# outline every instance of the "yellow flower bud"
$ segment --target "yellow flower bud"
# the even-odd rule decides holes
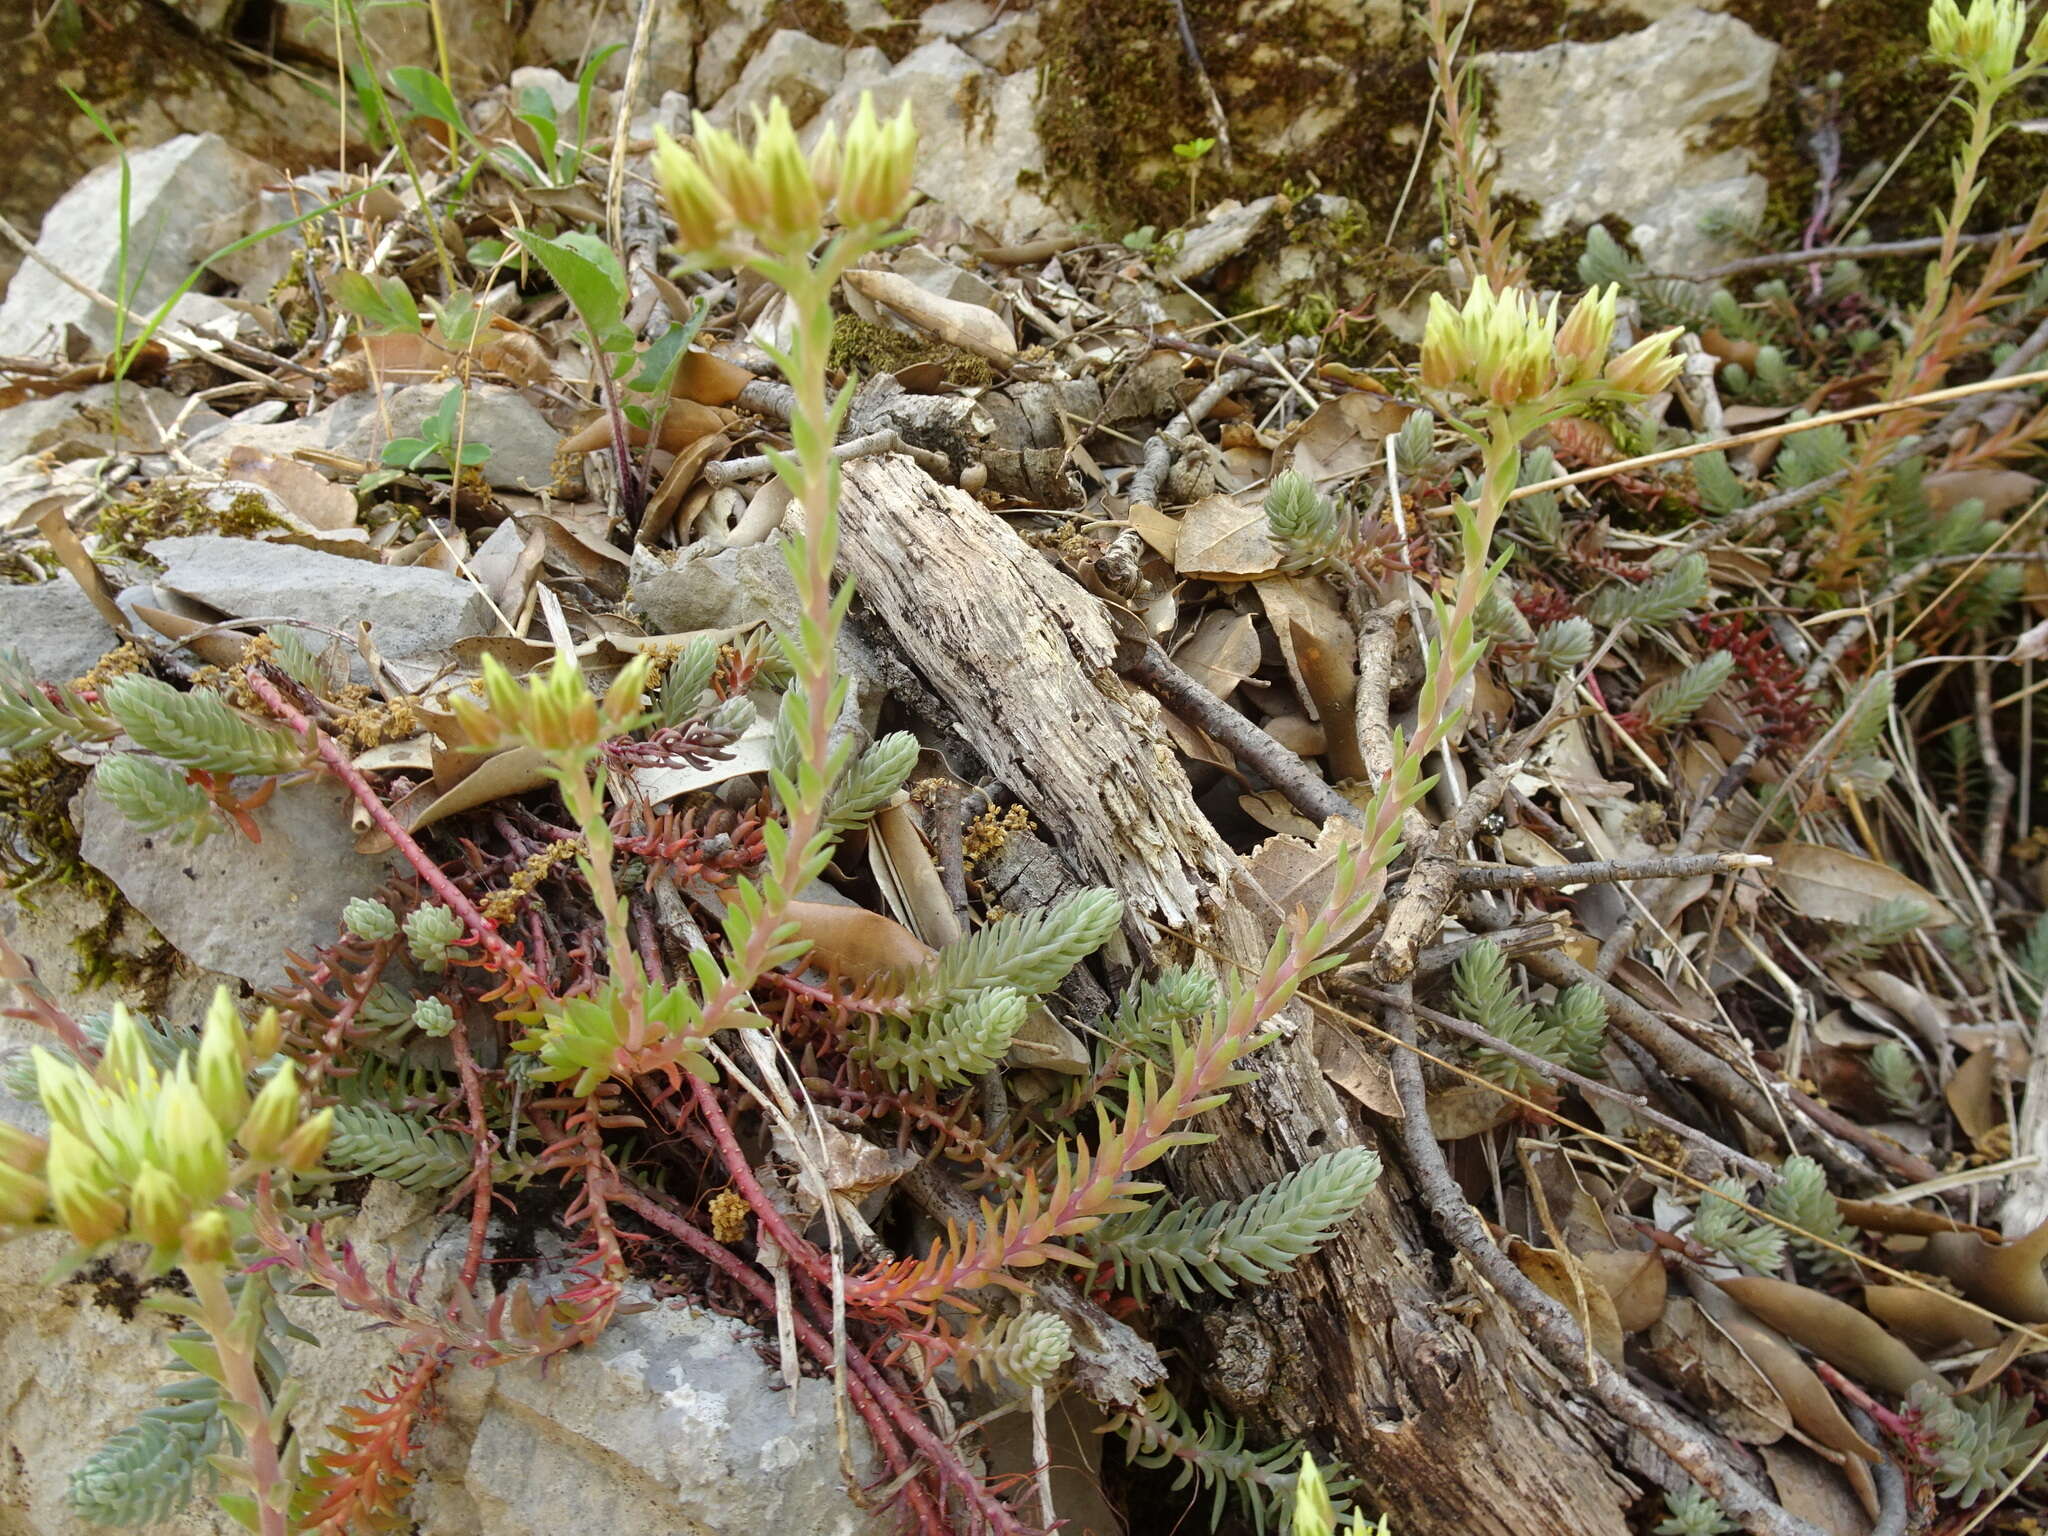
[[[118,1093],[138,1088],[151,1088],[159,1079],[140,1027],[126,1007],[116,1002],[113,1008],[109,1030],[101,1060],[94,1076],[101,1085]]]
[[[839,182],[841,147],[836,124],[828,124],[812,150],[809,160],[809,167],[811,178],[821,198],[830,199],[836,195]]]
[[[1555,349],[1561,381],[1568,384],[1599,375],[1605,362],[1612,335],[1618,301],[1618,284],[1609,284],[1604,292],[1597,287],[1580,299],[1557,334]]]
[[[1462,368],[1461,334],[1458,314],[1441,294],[1432,294],[1421,352],[1422,380],[1425,387],[1434,390],[1446,390],[1456,383]]]
[[[0,1162],[0,1223],[25,1226],[33,1223],[41,1217],[48,1203],[49,1191],[43,1180],[10,1164]]]
[[[145,1167],[131,1186],[129,1228],[135,1236],[157,1248],[171,1248],[179,1242],[181,1229],[191,1212],[191,1203],[170,1175],[157,1167]]]
[[[168,1082],[159,1101],[157,1137],[163,1165],[195,1205],[209,1205],[218,1199],[229,1188],[229,1165],[225,1133],[220,1128],[195,1084],[181,1074]]]
[[[908,204],[915,159],[915,128],[907,100],[887,125],[877,121],[871,96],[864,92],[846,136],[838,198],[840,220],[850,226],[889,224],[898,219]]]
[[[767,226],[771,196],[756,163],[732,135],[713,127],[700,112],[693,114],[693,131],[698,159],[710,181],[732,209],[735,221],[743,228],[758,232]]]
[[[1608,363],[1604,380],[1613,390],[1646,398],[1667,388],[1685,366],[1683,357],[1672,353],[1672,347],[1681,333],[1681,328],[1672,328],[1645,338]]]
[[[265,1007],[248,1037],[250,1063],[264,1061],[276,1054],[282,1045],[283,1031],[279,1013],[275,1007]]]
[[[1960,10],[1956,0],[1933,0],[1928,13],[1928,34],[1932,56],[1986,84],[1997,85],[2014,73],[2025,29],[2025,9],[2022,0],[1972,0],[1967,14]]]
[[[125,1208],[116,1184],[105,1164],[85,1141],[62,1125],[53,1126],[45,1168],[51,1206],[59,1222],[81,1243],[89,1247],[110,1240],[125,1228]]]
[[[766,116],[755,108],[756,137],[753,157],[759,175],[769,195],[769,213],[761,232],[772,244],[808,246],[820,236],[824,205],[790,122],[786,106],[779,97],[773,98]]]
[[[608,738],[623,735],[645,722],[646,717],[641,708],[641,700],[645,692],[650,663],[644,655],[636,655],[617,675],[607,690],[600,711],[604,736]]]
[[[249,1096],[246,1085],[247,1065],[244,1055],[247,1042],[242,1026],[224,987],[216,991],[214,1002],[209,1008],[196,1064],[196,1082],[208,1108],[223,1131],[231,1130],[247,1111]]]
[[[31,1053],[36,1075],[37,1096],[54,1123],[82,1137],[98,1096],[91,1080],[76,1064],[61,1059],[40,1047],[33,1047]]]
[[[687,252],[709,255],[728,246],[735,222],[731,205],[713,184],[696,156],[678,145],[658,126],[655,159],[656,176],[678,229],[679,245]]]
[[[263,1088],[239,1128],[236,1138],[247,1156],[259,1164],[277,1162],[283,1144],[300,1122],[300,1091],[293,1062],[286,1060]]]
[[[188,1263],[224,1264],[232,1257],[232,1230],[226,1213],[215,1208],[199,1212],[186,1223],[180,1235],[180,1246]]]
[[[32,1173],[41,1167],[47,1152],[47,1142],[42,1138],[4,1121],[0,1121],[0,1166],[11,1167],[21,1172]]]
[[[332,1107],[320,1111],[300,1125],[286,1140],[279,1153],[279,1161],[293,1173],[310,1173],[318,1167],[331,1137],[335,1117]]]

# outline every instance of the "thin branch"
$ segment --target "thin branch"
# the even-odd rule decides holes
[[[1814,429],[2048,382],[2048,370],[2007,376],[1995,375],[1980,380],[1891,401],[1881,401],[1800,420],[1787,420],[1726,438],[1694,443],[1572,472],[1523,486],[1510,493],[1509,501],[1701,455],[1766,442]]]
[[[1148,641],[1138,659],[1125,670],[1125,675],[1147,689],[1175,713],[1210,736],[1264,776],[1301,814],[1320,824],[1334,818],[1357,822],[1362,817],[1358,808],[1310,770],[1301,758],[1174,664],[1156,642]]]
[[[1419,1058],[1415,1055],[1416,1031],[1410,989],[1402,983],[1391,1011],[1396,1035],[1408,1049],[1394,1051],[1390,1065],[1404,1112],[1399,1130],[1412,1177],[1440,1232],[1462,1253],[1484,1280],[1521,1314],[1530,1337],[1566,1378],[1587,1392],[1618,1419],[1643,1434],[1721,1505],[1723,1511],[1757,1536],[1820,1536],[1813,1526],[1785,1511],[1726,1463],[1704,1436],[1640,1392],[1593,1350],[1572,1316],[1524,1275],[1491,1238],[1482,1219],[1452,1177],[1430,1126]]]
[[[1659,273],[1654,276],[1696,282],[1836,260],[1924,256],[1941,253],[1945,237],[1932,236],[1893,241],[1825,246],[1807,250],[1759,254],[1691,273]],[[1991,232],[1960,237],[1958,245],[1971,248],[1985,247],[2025,234],[2029,226],[2022,224]]]
[[[1194,434],[1208,414],[1225,396],[1249,382],[1252,372],[1246,368],[1233,368],[1218,375],[1157,433],[1146,443],[1143,463],[1127,490],[1127,499],[1132,503],[1155,504],[1160,488],[1172,464],[1174,439]]]
[[[1570,885],[1609,883],[1646,879],[1688,878],[1742,870],[1768,868],[1773,862],[1763,855],[1721,853],[1717,854],[1677,854],[1629,860],[1611,860],[1531,867],[1465,865],[1457,871],[1457,887],[1462,891],[1500,891],[1534,889],[1554,889]]]
[[[1634,1118],[1665,1131],[1742,1170],[1752,1178],[1774,1183],[1779,1175],[1767,1165],[1736,1150],[1701,1131],[1652,1108],[1646,1097],[1625,1092],[1610,1084],[1585,1076],[1502,1040],[1472,1022],[1413,1003],[1414,1013],[1426,1023],[1514,1061],[1547,1081],[1568,1084],[1587,1096],[1623,1106]],[[1380,1007],[1398,1007],[1400,1001],[1396,993],[1360,983],[1341,971],[1330,980],[1330,990],[1343,998]]]
[[[905,443],[896,429],[889,428],[838,444],[833,450],[833,458],[842,463],[856,458],[887,453],[907,454],[933,476],[951,477],[952,465],[944,455]],[[704,482],[716,488],[765,477],[774,473],[774,463],[767,455],[760,455],[741,459],[715,462],[705,465],[701,472]]]

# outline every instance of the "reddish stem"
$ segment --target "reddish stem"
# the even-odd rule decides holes
[[[469,1023],[466,1017],[449,1037],[461,1083],[472,1139],[471,1210],[468,1246],[460,1279],[464,1292],[475,1293],[485,1249],[492,1196],[492,1178],[495,1138],[489,1130],[482,1092],[481,1079],[468,1038]]]
[[[495,926],[438,866],[384,804],[376,790],[354,766],[339,746],[290,703],[258,668],[250,668],[245,675],[249,687],[268,709],[307,738],[329,771],[342,781],[440,901],[458,914],[496,965],[518,982],[538,992],[542,982],[520,953],[499,936]]]
[[[947,1447],[881,1377],[879,1370],[856,1348],[847,1353],[853,1399],[893,1470],[902,1471],[900,1447],[890,1456],[891,1443],[901,1436],[909,1438],[942,1478],[960,1488],[993,1530],[1023,1536],[1014,1516],[961,1465],[958,1453]],[[613,1198],[685,1244],[739,1284],[764,1308],[776,1309],[774,1288],[721,1244],[639,1192],[622,1184],[614,1186]],[[792,1314],[797,1339],[828,1370],[834,1358],[830,1341],[802,1315]],[[929,1528],[945,1530],[921,1489],[911,1482],[904,1490]]]

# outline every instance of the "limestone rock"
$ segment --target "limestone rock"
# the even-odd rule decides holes
[[[261,185],[279,173],[211,134],[185,134],[127,156],[131,182],[127,247],[130,309],[151,314],[208,254],[259,226],[247,223]],[[90,173],[46,213],[36,249],[57,268],[106,294],[120,288],[119,166],[108,164]],[[27,354],[54,349],[68,325],[76,327],[98,347],[111,346],[114,330],[112,314],[33,262],[18,272],[0,309],[0,354]],[[219,311],[216,305],[187,297],[173,313],[178,318],[201,319]]]
[[[782,1392],[753,1331],[738,1321],[702,1311],[666,1307],[617,1319],[596,1343],[540,1368],[520,1365],[496,1372],[494,1395],[471,1444],[464,1483],[478,1515],[478,1536],[550,1536],[567,1522],[618,1536],[757,1536],[880,1536],[895,1524],[860,1511],[840,1483],[831,1382],[805,1377],[794,1391]],[[856,1423],[856,1470],[865,1482],[879,1473]]]
[[[357,620],[368,620],[377,649],[389,660],[437,660],[459,640],[488,631],[493,619],[483,594],[472,584],[451,573],[422,566],[388,566],[279,543],[209,535],[156,540],[145,548],[167,568],[159,583],[171,591],[234,616],[292,618],[353,634]]]
[[[0,585],[0,644],[18,649],[38,680],[66,682],[85,674],[100,657],[119,643],[119,637],[108,627],[88,597],[67,573],[32,585]]]
[[[101,457],[114,452],[160,453],[166,445],[161,428],[169,426],[191,402],[161,389],[111,382],[0,408],[0,465],[31,455],[45,455],[56,461]],[[221,424],[225,419],[205,405],[195,406],[185,418],[182,430],[187,435]]]
[[[1768,187],[1743,148],[1713,148],[1716,133],[1758,114],[1767,100],[1778,47],[1735,18],[1686,5],[1639,31],[1599,43],[1563,43],[1531,52],[1479,56],[1493,115],[1490,145],[1498,155],[1497,191],[1529,199],[1542,210],[1523,238],[1541,240],[1603,217],[1619,216],[1652,269],[1678,272],[1709,264],[1725,254],[1724,244],[1701,230],[1702,215],[1716,212],[1740,222],[1761,215]]]
[[[749,108],[757,106],[765,111],[771,98],[782,100],[796,126],[801,127],[814,116],[840,82],[844,71],[844,51],[794,29],[774,31],[747,63],[735,85],[722,96],[706,116],[716,125],[731,129],[749,120]]]
[[[1034,70],[998,75],[950,40],[939,39],[922,45],[883,74],[872,74],[873,61],[848,55],[841,84],[810,126],[813,137],[826,122],[843,122],[850,116],[863,89],[872,90],[877,111],[886,118],[908,101],[917,125],[920,147],[915,185],[937,204],[1000,241],[1021,240],[1064,218],[1041,194],[1046,161],[1036,122],[1038,83]]]
[[[440,405],[451,384],[430,383],[387,389],[382,413],[374,391],[350,393],[307,418],[246,426],[232,421],[193,448],[194,460],[211,468],[220,465],[234,446],[245,444],[284,457],[301,448],[314,448],[374,464],[388,440],[413,433]],[[471,386],[463,417],[463,441],[487,444],[493,452],[479,468],[489,484],[502,489],[539,490],[552,485],[554,455],[562,436],[522,393],[504,385]]]
[[[266,988],[286,985],[286,952],[309,957],[317,946],[335,941],[346,901],[373,893],[386,877],[384,862],[353,851],[347,790],[324,779],[281,787],[253,816],[263,840],[253,845],[238,832],[221,831],[195,847],[138,832],[90,781],[76,806],[82,853],[183,954],[197,964]]]

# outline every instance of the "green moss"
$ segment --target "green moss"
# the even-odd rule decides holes
[[[252,490],[235,495],[224,508],[209,507],[205,493],[183,486],[154,485],[134,499],[109,504],[100,514],[96,524],[100,556],[129,559],[155,567],[143,550],[146,544],[160,538],[212,534],[246,538],[289,526],[270,509],[267,499]]]
[[[1352,198],[1369,239],[1382,238],[1406,186],[1432,92],[1426,42],[1419,19],[1408,14],[1397,37],[1371,42],[1357,20],[1336,14],[1340,8],[1297,5],[1245,25],[1239,0],[1187,0],[1187,10],[1207,72],[1234,126],[1235,161],[1228,172],[1214,153],[1201,162],[1200,199],[1206,205],[1231,195],[1248,201],[1291,184]],[[1038,125],[1058,187],[1115,235],[1149,224],[1170,229],[1187,218],[1187,167],[1170,153],[1172,144],[1213,133],[1198,80],[1180,45],[1173,0],[1052,0],[1041,15],[1046,59]],[[1576,8],[1566,0],[1528,0],[1513,6],[1480,6],[1469,39],[1470,51],[1535,48],[1562,41],[1598,41],[1642,25],[1639,15],[1601,5]],[[1394,238],[1411,244],[1437,232],[1437,214],[1425,180],[1417,180]],[[1273,151],[1252,146],[1283,141],[1288,125],[1345,106],[1347,117],[1295,150]],[[1347,105],[1334,99],[1344,80],[1358,82],[1356,98]]]
[[[1767,249],[1794,244],[1810,216],[1818,176],[1809,142],[1814,123],[1801,103],[1801,88],[1825,89],[1831,76],[1840,73],[1838,103],[1828,116],[1840,133],[1842,176],[1846,181],[1868,165],[1887,166],[1937,112],[1941,114],[1879,195],[1866,222],[1878,240],[1929,235],[1952,198],[1950,162],[1966,136],[1966,118],[1959,106],[1939,111],[1950,87],[1947,71],[1926,59],[1925,7],[1896,0],[1837,0],[1824,11],[1774,0],[1733,0],[1727,10],[1782,47],[1770,106],[1756,128],[1754,150],[1772,186],[1764,224],[1757,234]],[[1985,162],[1985,191],[1971,217],[1972,228],[1986,229],[2024,221],[2048,179],[2048,137],[2010,130],[1994,145]],[[1919,264],[1907,260],[1872,263],[1872,276],[1890,297],[1912,301],[1921,293]],[[2035,80],[2010,97],[2005,111],[2013,120],[2048,116],[2048,81]]]
[[[141,918],[106,876],[84,860],[69,805],[88,777],[89,768],[68,762],[46,749],[22,756],[0,759],[0,886],[24,906],[35,909],[38,892],[61,888],[75,892],[101,914],[97,920],[82,924],[72,940],[77,985],[89,989],[111,984],[140,987],[146,997],[160,994],[177,959],[168,945],[158,941],[137,956],[119,945]]]
[[[922,362],[941,365],[945,382],[965,386],[982,386],[992,382],[993,374],[988,361],[948,344],[918,337],[847,314],[836,320],[829,364],[837,370],[857,372],[864,376],[893,372]]]
[[[0,550],[0,584],[25,585],[36,584],[53,579],[61,565],[54,552],[45,546],[19,547]]]

